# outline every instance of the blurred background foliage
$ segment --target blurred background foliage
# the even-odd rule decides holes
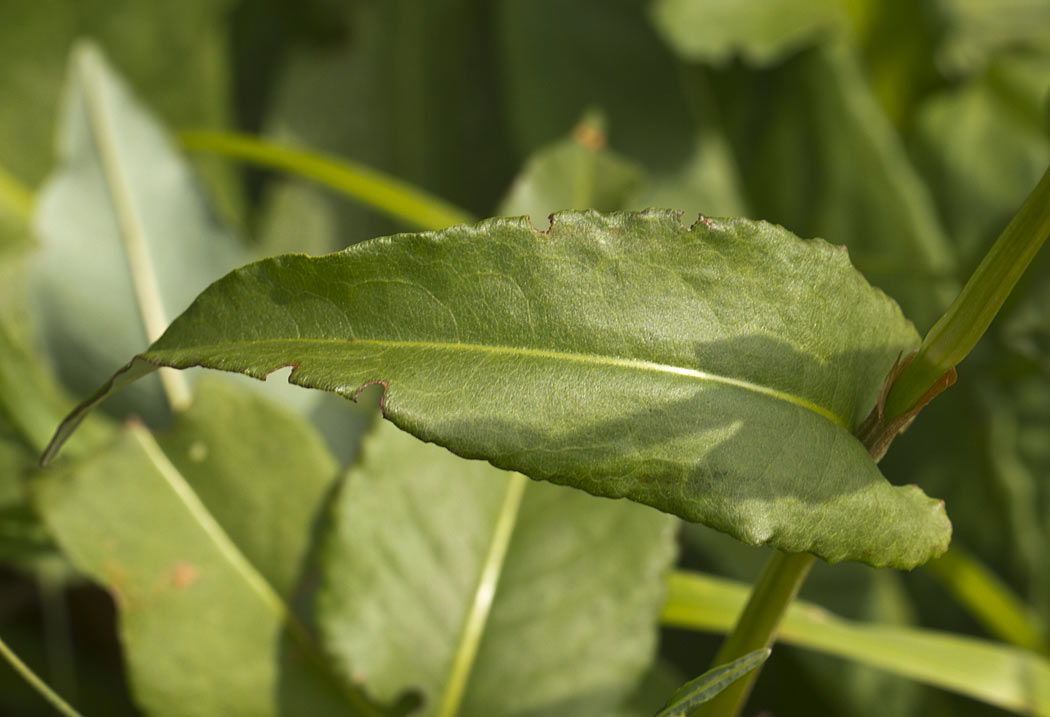
[[[686,215],[747,215],[846,246],[863,275],[897,300],[922,333],[935,321],[1050,161],[1050,3],[1046,0],[473,0],[0,0],[0,634],[87,714],[128,715],[171,697],[129,693],[111,598],[82,577],[92,560],[54,549],[83,526],[38,520],[55,491],[29,502],[26,485],[43,442],[72,397],[86,394],[147,341],[118,241],[84,244],[87,235],[117,236],[121,217],[108,207],[105,164],[84,141],[83,126],[97,112],[68,68],[75,41],[92,38],[129,87],[107,88],[131,114],[110,119],[131,152],[123,169],[143,205],[164,194],[168,208],[142,218],[155,243],[171,248],[157,271],[168,312],[178,312],[208,281],[250,258],[286,251],[325,252],[416,226],[292,174],[246,167],[210,152],[192,152],[192,170],[132,115],[151,112],[172,131],[235,130],[358,162],[428,191],[471,216],[528,213],[539,227],[555,209],[675,207]],[[817,566],[802,595],[846,617],[1006,639],[1046,650],[1050,601],[1050,261],[1045,251],[976,352],[960,367],[958,384],[928,407],[881,464],[887,477],[945,499],[954,525],[953,556],[904,575],[855,565]],[[786,647],[777,649],[752,703],[781,715],[994,715],[999,709],[824,656]],[[333,488],[327,477],[351,462],[371,413],[338,400],[280,392],[266,384],[329,440],[311,459],[305,497],[267,496],[268,505],[295,505],[294,556],[274,560],[270,580],[290,591],[317,506]],[[203,413],[171,432],[159,382],[112,403],[70,452],[87,455],[133,413],[158,430],[163,449],[174,456],[200,451]],[[678,527],[679,565],[745,580],[754,579],[767,554],[697,525]],[[648,685],[663,696],[707,666],[719,637],[664,628]],[[47,708],[12,673],[0,667],[0,714],[47,714]],[[986,610],[993,583],[1014,594],[1029,630],[1011,633]],[[141,507],[127,497],[99,512],[120,523]],[[229,495],[202,496],[209,505],[240,505],[242,484],[233,483]],[[973,561],[991,576],[978,584],[960,577]],[[226,419],[238,425],[268,410],[250,406]],[[148,531],[152,522],[138,517],[126,531]],[[270,437],[294,431],[275,418]],[[671,554],[655,547],[649,569]]]

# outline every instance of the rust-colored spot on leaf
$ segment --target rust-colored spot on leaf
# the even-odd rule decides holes
[[[169,578],[172,585],[177,588],[182,589],[187,588],[198,580],[200,573],[199,569],[193,564],[183,561],[178,561],[169,573]]]
[[[575,141],[586,148],[596,152],[601,150],[606,146],[607,138],[604,132],[594,125],[587,123],[580,123],[572,130],[572,136]]]

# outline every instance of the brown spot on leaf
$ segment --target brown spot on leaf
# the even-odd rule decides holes
[[[605,133],[600,129],[592,124],[586,123],[580,123],[572,130],[572,136],[575,141],[586,148],[596,152],[599,151],[605,147],[607,140]]]
[[[176,588],[183,589],[188,587],[198,580],[200,573],[198,568],[193,564],[183,561],[178,561],[169,573],[169,578],[172,585]]]

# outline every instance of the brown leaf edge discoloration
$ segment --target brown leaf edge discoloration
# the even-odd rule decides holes
[[[956,382],[957,373],[954,367],[944,373],[910,409],[889,423],[885,423],[885,404],[890,391],[895,382],[917,354],[917,350],[903,357],[899,355],[885,381],[875,406],[856,432],[857,437],[867,449],[875,461],[879,462],[884,456],[895,437],[907,427],[919,412],[937,396]]]

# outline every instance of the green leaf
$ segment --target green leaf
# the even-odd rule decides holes
[[[759,666],[768,658],[771,652],[770,648],[763,648],[749,653],[737,659],[708,671],[685,684],[672,695],[667,704],[657,715],[657,717],[687,717],[693,709],[715,697],[727,687]]]
[[[924,171],[946,225],[967,266],[973,266],[1017,210],[1026,194],[1035,186],[1050,160],[1050,141],[1047,137],[1041,104],[1050,85],[1046,78],[1050,66],[1043,64],[1041,86],[1026,88],[1012,77],[1023,63],[1015,59],[999,61],[984,80],[933,95],[921,106],[916,119],[914,146],[918,166]]]
[[[179,416],[175,430],[158,436],[157,443],[247,559],[282,597],[290,597],[296,585],[311,538],[309,530],[339,469],[318,433],[306,422],[279,409],[271,401],[214,377],[201,381],[193,405]],[[279,437],[280,447],[273,446],[274,437]]]
[[[927,567],[991,634],[1009,643],[1035,651],[1050,655],[1050,644],[1047,640],[1045,628],[1024,604],[994,572],[964,551],[954,547],[941,557],[929,563]]]
[[[938,49],[938,63],[946,72],[955,74],[980,71],[996,53],[1008,49],[1024,48],[1050,51],[1050,6],[1043,0],[1003,0],[994,3],[965,0],[942,0],[938,3],[946,28],[941,45]]]
[[[35,222],[42,246],[36,257],[33,288],[41,319],[42,336],[63,382],[77,391],[99,382],[130,351],[159,335],[170,321],[210,281],[246,259],[214,217],[197,188],[192,171],[155,119],[132,95],[95,46],[79,45],[73,53],[59,132],[61,164],[40,195]],[[147,416],[163,415],[160,384],[152,384],[119,408]]]
[[[234,0],[159,0],[145,4],[136,0],[50,0],[45,4],[28,0],[11,0],[5,9],[6,21],[0,27],[0,94],[5,100],[0,109],[0,163],[25,184],[34,188],[51,168],[55,116],[66,71],[66,57],[79,38],[93,37],[166,120],[177,125],[226,126],[230,116],[227,58],[226,16]],[[230,179],[220,168],[208,167],[208,175],[225,193],[223,205],[235,202]]]
[[[4,167],[0,164],[0,261],[11,254],[15,254],[26,248],[28,236],[27,226],[32,212],[33,198],[30,190],[8,172]]]
[[[770,64],[800,46],[808,44],[827,32],[839,29],[846,21],[843,3],[830,0],[656,0],[651,10],[654,23],[670,46],[681,55],[690,59],[711,62],[725,62],[738,55],[755,64]]]
[[[592,209],[607,211],[622,209],[631,193],[643,182],[644,173],[639,166],[606,149],[607,138],[604,119],[599,113],[588,113],[574,128],[571,135],[538,151],[528,160],[501,203],[499,213],[509,215],[527,215],[539,223],[554,212],[566,209]]]
[[[963,636],[923,629],[881,624],[866,624],[844,620],[811,603],[797,601],[789,609],[779,630],[778,641],[836,656],[959,693],[1005,709],[1024,714],[1050,715],[1050,662],[1044,657],[1023,649]],[[677,572],[671,575],[669,600],[662,619],[668,626],[724,632],[732,628],[747,599],[749,589],[746,584],[696,573]]]
[[[611,130],[610,147],[644,167],[650,179],[618,209],[673,207],[684,210],[686,215],[733,216],[749,214],[740,196],[738,171],[720,124],[718,107],[702,82],[698,82],[692,68],[683,67],[649,25],[646,9],[649,0],[581,0],[568,4],[554,0],[500,0],[498,16],[505,93],[509,109],[508,130],[518,151],[527,155],[556,140],[582,113],[596,109],[608,120]],[[534,37],[544,37],[544,52],[537,54]]]
[[[322,48],[293,48],[276,84],[264,128],[271,136],[358,162],[429,191],[475,213],[490,213],[514,166],[502,132],[504,112],[494,78],[496,68],[487,0],[433,0],[422,4],[412,0],[388,0],[381,3],[338,3],[333,21],[348,28],[342,40]],[[393,224],[372,211],[342,201],[331,204],[338,222],[335,249],[382,234],[417,225]]]
[[[955,258],[925,185],[906,155],[903,144],[870,90],[853,49],[842,42],[805,51],[781,66],[760,72],[739,70],[723,74],[717,84],[752,215],[774,221],[803,236],[819,236],[847,246],[856,265],[872,283],[900,302],[905,312],[920,328],[928,328],[959,290],[954,278]]]
[[[312,641],[288,604],[305,566],[306,545],[325,494],[335,477],[334,462],[304,420],[253,395],[225,385],[201,383],[208,391],[178,420],[173,434],[165,439],[169,456],[144,428],[132,425],[109,449],[40,475],[32,484],[36,504],[57,542],[75,566],[113,592],[120,614],[120,630],[133,692],[140,707],[149,715],[284,714],[378,714],[358,693],[349,691],[327,672]]]
[[[261,377],[282,366],[294,365],[291,382],[355,397],[363,385],[383,383],[385,416],[407,431],[468,457],[483,457],[504,468],[611,497],[627,497],[726,531],[745,542],[816,554],[831,562],[847,559],[910,568],[943,551],[950,533],[942,506],[914,487],[890,487],[850,430],[869,412],[892,361],[917,342],[913,329],[890,300],[864,283],[843,252],[820,241],[802,241],[780,228],[744,220],[704,220],[689,228],[671,211],[639,214],[563,213],[555,216],[550,232],[538,233],[525,219],[498,219],[442,232],[378,239],[329,257],[284,256],[252,264],[213,284],[152,348],[115,376],[60,429],[49,457],[89,408],[117,388],[164,365],[213,367]]]
[[[577,0],[569,4],[556,0],[499,0],[494,11],[510,142],[520,155],[528,155],[560,137],[585,112],[594,108],[604,113],[615,133],[611,143],[629,158],[642,161],[650,172],[679,166],[695,134],[695,121],[687,98],[683,94],[675,59],[648,25],[644,0]],[[537,52],[536,38],[543,38],[543,52]]]
[[[477,461],[465,461],[383,423],[365,445],[363,462],[349,473],[336,502],[332,529],[324,545],[322,586],[318,606],[318,622],[328,651],[336,657],[345,675],[365,683],[383,700],[413,685],[424,691],[426,715],[493,715],[497,714],[608,715],[625,698],[650,662],[656,644],[656,617],[664,598],[661,578],[674,558],[674,519],[629,502],[601,501],[575,491],[530,481]]]

